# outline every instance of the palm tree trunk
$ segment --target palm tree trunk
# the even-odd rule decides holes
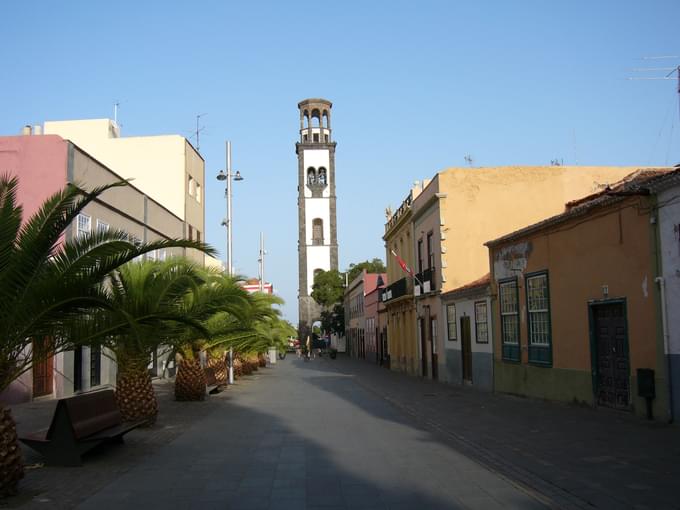
[[[116,398],[118,406],[125,421],[133,421],[141,419],[146,419],[148,425],[154,425],[158,412],[158,406],[150,375],[145,365],[141,366],[137,366],[138,364],[133,363],[128,367],[119,365],[118,369],[116,393]]]
[[[24,477],[24,473],[21,452],[17,439],[16,425],[11,415],[11,411],[0,406],[0,498],[16,494],[19,480]]]
[[[221,384],[227,384],[228,372],[226,361],[224,358],[208,358],[208,367],[213,368],[217,382]]]
[[[205,399],[206,391],[206,381],[204,372],[198,359],[185,359],[180,361],[175,382],[175,396],[177,401],[200,401]]]

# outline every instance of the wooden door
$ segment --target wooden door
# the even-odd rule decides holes
[[[460,318],[461,334],[461,345],[462,367],[462,375],[463,381],[472,382],[472,367],[471,344],[471,332],[470,317],[464,316]]]
[[[38,397],[52,394],[53,390],[53,380],[54,358],[51,352],[51,342],[46,338],[39,340],[33,340],[34,361],[32,369],[33,377],[33,397]]]
[[[627,341],[625,312],[624,303],[609,303],[595,306],[593,310],[596,369],[596,393],[598,405],[626,410],[630,405],[630,382],[629,359]]]
[[[430,322],[430,345],[431,355],[432,377],[433,380],[438,380],[438,363],[437,344],[436,346],[437,338],[437,322],[436,318],[431,318],[429,322]]]

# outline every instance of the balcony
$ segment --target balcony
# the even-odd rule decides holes
[[[412,294],[413,290],[413,285],[411,277],[404,277],[381,290],[381,300],[383,303],[387,303],[403,296]]]
[[[436,291],[435,268],[430,268],[424,270],[416,275],[416,278],[423,284],[418,286],[419,288],[415,289],[414,292],[416,296]]]

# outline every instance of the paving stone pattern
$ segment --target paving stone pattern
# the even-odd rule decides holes
[[[308,362],[289,357],[204,403],[172,403],[167,391],[161,398],[161,413],[156,428],[132,432],[126,444],[104,449],[79,468],[43,468],[29,471],[20,497],[9,501],[19,508],[74,508],[103,510],[109,508],[294,509],[376,509],[547,508],[541,500],[452,448],[394,405],[357,383],[357,377],[336,372],[339,365],[320,359]],[[22,427],[28,422],[17,412]]]

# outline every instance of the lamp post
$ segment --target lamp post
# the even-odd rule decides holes
[[[222,225],[226,227],[227,231],[227,237],[226,254],[225,258],[227,274],[231,277],[233,273],[232,260],[232,181],[242,181],[243,178],[238,170],[232,177],[231,158],[231,142],[226,141],[226,173],[221,169],[216,177],[218,181],[225,181],[225,194],[227,209],[227,217],[222,221]],[[228,364],[229,384],[234,384],[233,367],[233,350],[230,346]]]

